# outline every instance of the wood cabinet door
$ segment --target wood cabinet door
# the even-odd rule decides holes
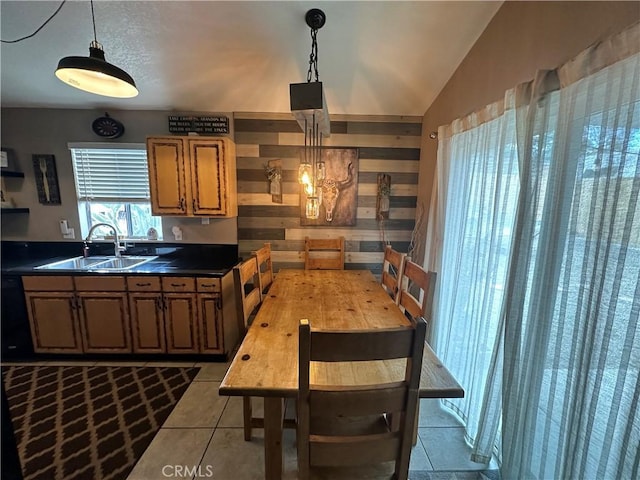
[[[187,181],[190,175],[187,170],[188,166],[185,160],[184,144],[182,138],[159,137],[147,139],[147,155],[152,214],[157,215],[187,215],[190,201],[189,185]]]
[[[200,349],[201,353],[211,353],[220,354],[224,353],[222,325],[222,319],[221,296],[217,294],[198,294],[198,313],[200,332]]]
[[[227,192],[226,188],[227,176],[225,160],[225,144],[223,139],[200,139],[194,138],[188,140],[190,160],[192,204],[191,209],[194,215],[213,216],[225,216],[227,212]]]
[[[129,305],[131,321],[132,343],[133,353],[165,353],[166,349],[162,295],[159,293],[137,293],[129,292]]]
[[[72,292],[26,292],[25,294],[34,350],[39,353],[82,353],[82,345],[76,310],[76,298]]]
[[[84,351],[88,353],[132,353],[131,345],[130,324],[127,296],[126,292],[78,292],[77,294],[79,308],[78,309]]]
[[[195,293],[165,293],[163,296],[165,333],[168,353],[197,353],[199,349],[198,332],[197,297]]]

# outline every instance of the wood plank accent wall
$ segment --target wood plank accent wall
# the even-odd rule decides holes
[[[390,218],[384,222],[384,238],[400,251],[407,252],[415,220],[422,125],[422,117],[345,115],[331,115],[331,136],[322,144],[333,147],[359,147],[359,171],[357,224],[353,227],[301,227],[297,173],[300,146],[304,145],[304,136],[291,114],[275,113],[234,113],[234,125],[237,154],[238,202],[239,207],[238,226],[239,255],[244,258],[267,242],[271,242],[274,270],[304,267],[304,237],[326,238],[344,235],[346,243],[345,269],[369,269],[376,274],[380,274],[383,257],[383,235],[375,215],[378,172],[391,174]],[[283,177],[282,182],[283,204],[273,204],[264,168],[268,160],[281,160]]]

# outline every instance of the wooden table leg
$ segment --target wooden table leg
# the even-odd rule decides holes
[[[283,398],[277,397],[264,397],[264,424],[265,458],[265,480],[280,480],[282,476],[283,460],[282,439],[283,431],[282,427],[283,411]]]

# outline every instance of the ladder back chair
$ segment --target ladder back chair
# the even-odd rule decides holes
[[[421,266],[409,260],[405,262],[402,278],[398,304],[405,315],[413,320],[419,317],[423,317],[428,320],[431,318],[431,313],[437,275],[436,272],[428,271],[424,270]]]
[[[236,297],[236,308],[239,330],[241,338],[245,336],[255,312],[261,304],[262,298],[257,257],[253,256],[233,268],[234,282]],[[265,421],[261,418],[256,418],[252,416],[252,410],[251,397],[243,397],[243,415],[244,437],[247,442],[251,439],[251,435],[252,427],[263,427]]]
[[[395,460],[394,480],[407,480],[412,443],[412,433],[417,407],[426,324],[420,317],[412,327],[350,331],[312,330],[307,319],[299,321],[299,371],[297,444],[299,480],[308,480],[310,466],[359,466]],[[387,360],[396,358],[407,358],[404,378],[392,383],[369,385],[310,385],[310,362],[350,362]]]
[[[399,300],[399,296],[404,265],[406,258],[406,254],[398,252],[389,245],[387,245],[384,252],[384,256],[381,280],[381,284],[385,290],[396,303],[397,304]]]
[[[260,290],[263,295],[267,293],[273,281],[274,276],[271,255],[271,243],[265,243],[263,247],[251,253],[257,257],[260,283]]]
[[[312,239],[307,236],[305,239],[305,270],[321,269],[324,270],[344,270],[344,237],[340,237],[331,239]]]

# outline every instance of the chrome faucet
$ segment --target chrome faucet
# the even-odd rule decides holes
[[[114,235],[114,243],[115,247],[114,252],[116,257],[121,257],[121,252],[127,249],[120,246],[118,233],[116,229],[113,225],[106,223],[96,223],[91,227],[85,240],[85,242],[90,241],[92,235],[95,229],[102,226],[112,228]]]

